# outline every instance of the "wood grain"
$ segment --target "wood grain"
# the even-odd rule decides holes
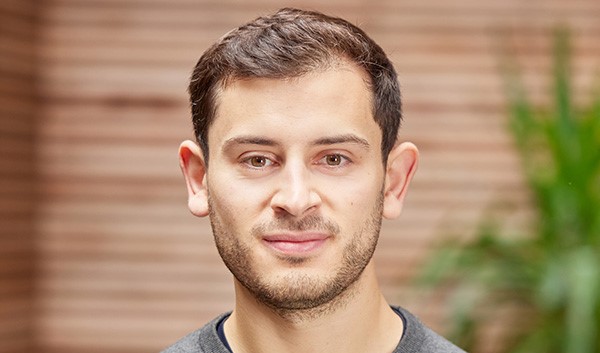
[[[37,195],[35,191],[35,147],[34,143],[35,119],[33,108],[36,96],[35,85],[36,20],[33,10],[33,1],[6,0],[0,6],[0,337],[2,341],[0,345],[0,353],[20,353],[31,352],[34,348],[34,272],[36,263],[34,254],[34,215]]]

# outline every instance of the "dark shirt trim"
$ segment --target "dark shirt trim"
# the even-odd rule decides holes
[[[230,314],[229,314],[220,319],[217,324],[217,333],[219,338],[223,344],[229,352],[233,353],[233,352],[229,344],[224,331],[224,325],[225,321],[229,318]],[[394,312],[401,318],[403,325],[403,330],[402,335],[400,341],[403,338],[406,332],[407,321],[403,314],[397,309],[393,307],[391,307]]]
[[[223,344],[229,352],[233,353],[225,335],[224,329],[224,325],[225,321],[229,318],[230,314],[226,314],[217,324],[217,333],[219,338]]]
[[[405,326],[403,335],[398,346],[394,349],[393,353],[466,353],[448,341],[425,326],[411,313],[400,307],[393,307],[394,311],[398,313],[403,320]],[[231,353],[231,350],[227,348],[227,340],[222,340],[220,336],[224,337],[223,324],[230,313],[226,313],[216,318],[212,321],[201,328],[187,335],[166,349],[161,353]],[[220,325],[221,335],[218,332]]]

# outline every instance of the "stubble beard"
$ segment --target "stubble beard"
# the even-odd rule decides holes
[[[301,264],[311,259],[294,257],[279,257],[291,267],[299,267],[298,271],[292,270],[287,274],[274,280],[266,280],[254,265],[251,249],[240,241],[240,236],[255,237],[270,229],[299,231],[308,230],[328,231],[334,238],[340,236],[340,230],[337,224],[318,215],[308,216],[298,221],[279,219],[255,226],[249,235],[231,234],[226,220],[215,213],[212,201],[209,195],[210,220],[217,249],[225,264],[240,284],[248,290],[256,300],[273,310],[281,317],[296,321],[315,318],[344,306],[354,294],[355,290],[354,286],[373,256],[378,240],[381,227],[383,204],[382,192],[376,203],[360,229],[355,232],[343,250],[342,258],[338,267],[330,272],[330,276],[311,276],[302,272]]]

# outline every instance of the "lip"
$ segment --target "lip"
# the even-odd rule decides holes
[[[267,246],[276,251],[288,255],[307,255],[320,249],[331,235],[323,233],[301,232],[303,233],[290,233],[272,234],[263,236],[262,239]]]

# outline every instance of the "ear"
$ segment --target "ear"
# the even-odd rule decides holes
[[[409,142],[405,142],[396,146],[389,152],[386,170],[384,197],[383,216],[387,219],[396,219],[401,213],[403,204],[407,191],[408,187],[417,168],[419,155],[417,147],[413,144]]]
[[[206,181],[206,167],[201,150],[197,144],[189,140],[182,142],[179,148],[179,160],[181,169],[185,179],[188,193],[188,207],[193,214],[199,217],[203,217],[209,215],[208,198],[208,193]]]

